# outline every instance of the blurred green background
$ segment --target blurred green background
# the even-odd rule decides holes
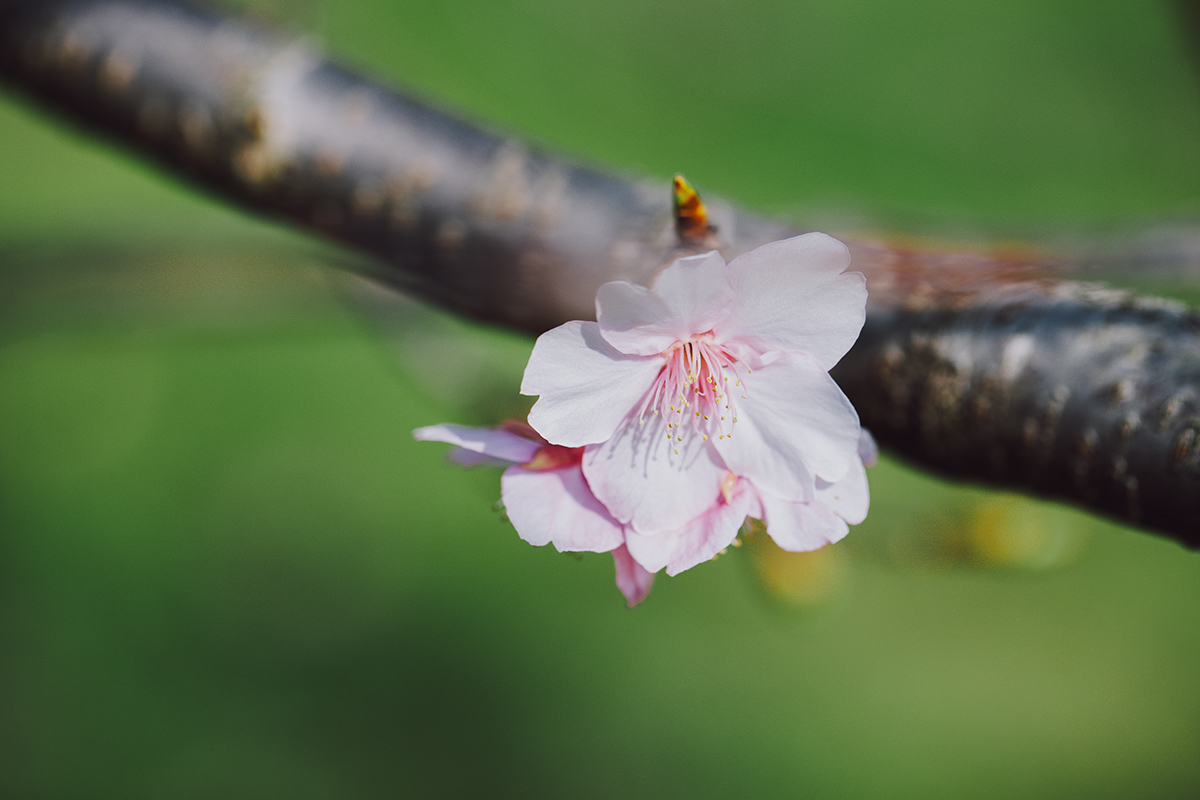
[[[515,392],[530,342],[369,292],[335,269],[349,255],[223,208],[7,95],[0,102],[0,796],[17,798],[732,797],[928,797],[1179,798],[1200,794],[1200,559],[1173,544],[1063,508],[936,481],[886,459],[872,471],[872,516],[840,546],[789,557],[757,541],[657,586],[640,608],[625,610],[607,556],[572,557],[526,546],[494,510],[499,475],[444,466],[444,447],[412,442],[412,427],[444,421],[488,423],[522,408]],[[601,164],[654,177],[682,171],[701,189],[838,233],[908,233],[939,242],[984,242],[1196,222],[1200,214],[1200,71],[1176,7],[1168,3],[1025,0],[989,5],[932,0],[721,3],[440,0],[249,0],[238,8],[313,34],[341,57],[469,115]]]

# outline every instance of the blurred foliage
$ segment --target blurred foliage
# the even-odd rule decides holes
[[[1200,562],[1177,546],[1044,503],[934,481],[886,459],[872,471],[873,513],[843,544],[812,554],[783,554],[760,536],[679,578],[661,578],[643,606],[626,612],[606,556],[570,557],[524,545],[493,510],[498,475],[446,467],[440,447],[412,442],[411,428],[440,421],[487,422],[521,410],[515,393],[528,343],[374,292],[328,268],[346,255],[221,207],[10,98],[0,105],[0,588],[0,796],[50,798],[313,798],[514,795],[525,797],[1186,797],[1200,790]],[[946,2],[605,3],[247,0],[239,8],[314,33],[335,53],[472,115],[601,162],[665,177],[680,169],[706,190],[836,230],[901,230],[962,240],[1194,219],[1200,209],[1200,87],[1172,4],[1015,1],[995,7]]]

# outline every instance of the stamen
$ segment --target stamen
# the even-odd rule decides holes
[[[711,332],[705,332],[676,342],[662,353],[665,362],[653,386],[645,398],[638,416],[641,423],[647,410],[652,410],[656,416],[664,417],[669,438],[679,442],[684,440],[683,414],[685,409],[692,410],[691,427],[706,443],[715,427],[719,441],[729,437],[737,417],[732,398],[719,390],[733,378],[734,385],[744,390],[740,397],[746,398],[742,376],[750,371],[731,351],[713,341]]]

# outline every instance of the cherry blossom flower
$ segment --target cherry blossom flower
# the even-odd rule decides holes
[[[451,458],[467,466],[487,464],[508,466],[501,478],[501,493],[508,517],[523,540],[538,546],[552,543],[560,551],[612,552],[616,569],[616,581],[631,608],[645,598],[653,583],[653,574],[642,568],[630,555],[625,545],[623,525],[615,520],[591,492],[581,470],[582,449],[549,444],[525,423],[511,420],[497,428],[477,428],[448,424],[418,428],[413,433],[418,441],[440,441],[455,445]]]
[[[617,583],[631,606],[643,599],[659,569],[673,575],[714,557],[734,541],[747,517],[762,520],[768,533],[782,549],[804,552],[839,540],[868,513],[869,497],[865,468],[875,460],[875,444],[828,372],[854,343],[865,318],[865,281],[859,273],[846,273],[850,255],[842,243],[821,234],[810,234],[763,246],[726,264],[717,252],[684,258],[667,267],[649,289],[622,281],[607,283],[597,292],[597,322],[569,322],[539,337],[525,372],[521,393],[539,396],[526,424],[517,421],[492,430],[446,425],[417,429],[416,438],[455,443],[453,457],[463,463],[503,463],[502,494],[513,527],[530,544],[613,553]]]
[[[850,259],[846,246],[823,234],[809,234],[763,246],[726,264],[717,251],[676,260],[648,288],[621,281],[604,284],[597,293],[597,322],[569,322],[542,335],[535,344],[521,387],[522,394],[539,395],[528,421],[547,441],[568,448],[584,447],[581,471],[596,500],[625,528],[631,554],[649,571],[662,561],[671,573],[732,538],[745,515],[756,511],[783,521],[792,505],[829,509],[823,498],[860,466],[858,415],[827,372],[855,342],[865,317],[865,280],[860,273],[845,273]],[[675,535],[659,543],[652,559],[643,539],[672,531]],[[796,527],[796,543],[809,542]]]

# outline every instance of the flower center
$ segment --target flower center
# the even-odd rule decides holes
[[[666,426],[666,436],[680,442],[687,431],[698,433],[706,442],[711,434],[721,439],[731,436],[737,417],[735,397],[746,398],[742,372],[751,373],[750,369],[723,345],[716,343],[710,331],[675,342],[662,355],[665,362],[638,414],[639,424],[643,423],[648,412],[661,416]]]

